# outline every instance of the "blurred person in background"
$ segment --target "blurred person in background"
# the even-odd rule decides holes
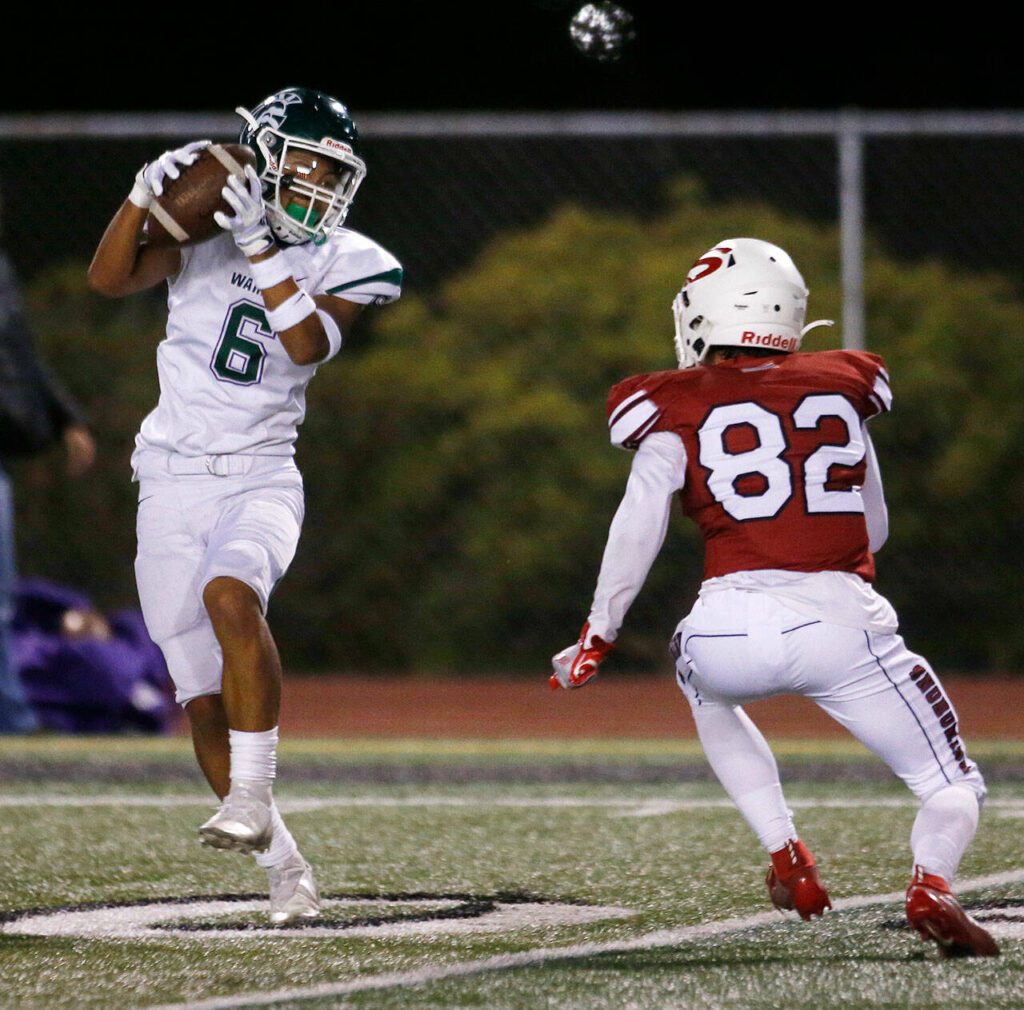
[[[87,471],[95,460],[96,448],[81,409],[40,360],[26,320],[15,273],[5,252],[0,248],[0,734],[23,734],[39,730],[37,719],[25,696],[16,671],[11,667],[8,637],[15,575],[15,538],[12,487],[6,468],[9,459],[37,455],[62,442],[66,451],[68,472],[75,477]],[[2,238],[2,204],[0,200],[0,234]]]

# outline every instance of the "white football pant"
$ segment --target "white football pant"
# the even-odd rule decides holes
[[[953,706],[927,661],[907,649],[900,635],[838,625],[803,616],[768,594],[731,589],[705,595],[678,627],[673,644],[677,654],[677,680],[692,709],[704,750],[716,775],[770,852],[795,835],[782,796],[775,759],[763,737],[739,705],[778,694],[800,694],[812,699],[888,765],[925,805],[918,819],[923,824],[956,821],[944,839],[915,826],[914,852],[949,880],[974,832],[986,788],[981,774],[967,756]],[[931,808],[946,810],[946,816],[932,816]]]
[[[290,457],[248,457],[243,468],[249,472],[220,476],[213,473],[168,472],[165,455],[148,453],[136,460],[140,485],[137,525],[138,549],[135,566],[139,596],[148,631],[163,653],[176,688],[176,700],[183,705],[197,696],[221,693],[222,654],[201,597],[208,582],[227,575],[253,588],[265,613],[273,587],[286,571],[295,554],[304,513],[302,477]]]

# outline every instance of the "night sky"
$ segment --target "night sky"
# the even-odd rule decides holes
[[[344,100],[354,112],[484,109],[516,110],[605,109],[717,110],[726,109],[1024,109],[1016,29],[960,14],[953,23],[942,20],[937,8],[901,8],[727,4],[621,2],[634,14],[636,37],[621,61],[603,65],[578,54],[568,38],[568,22],[581,0],[522,0],[479,4],[376,1],[309,6],[312,16],[300,16],[297,3],[271,28],[240,4],[236,23],[202,23],[195,13],[189,20],[165,6],[160,28],[131,43],[117,35],[92,33],[87,45],[71,25],[60,37],[50,33],[39,58],[53,70],[29,77],[21,70],[4,84],[5,111],[219,110],[253,102],[290,83],[318,87]]]

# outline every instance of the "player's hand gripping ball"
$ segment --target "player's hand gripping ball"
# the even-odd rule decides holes
[[[255,153],[245,144],[217,144],[201,141],[167,153],[141,169],[129,199],[138,206],[149,208],[149,217],[146,223],[146,243],[157,247],[191,245],[202,242],[222,233],[214,214],[229,211],[233,208],[224,200],[222,191],[230,177],[245,178],[246,167],[255,164]]]
[[[570,23],[570,36],[577,50],[586,56],[601,62],[612,62],[620,58],[626,45],[634,38],[633,17],[627,10],[608,0],[602,2],[586,4],[577,11]]]

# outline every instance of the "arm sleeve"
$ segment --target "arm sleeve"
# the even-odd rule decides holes
[[[67,427],[87,424],[87,415],[83,409],[44,363],[36,362],[41,385],[41,391],[45,390],[44,395],[47,400],[50,414],[56,431],[61,435]]]
[[[866,474],[861,493],[865,511],[865,519],[869,540],[869,547],[874,554],[885,544],[888,534],[888,515],[877,457],[868,430],[864,427],[862,433],[866,449]]]
[[[611,524],[589,619],[590,631],[608,642],[615,640],[626,613],[642,587],[665,538],[673,494],[682,488],[685,480],[686,452],[683,443],[675,433],[655,432],[646,437],[638,446],[624,495]]]

